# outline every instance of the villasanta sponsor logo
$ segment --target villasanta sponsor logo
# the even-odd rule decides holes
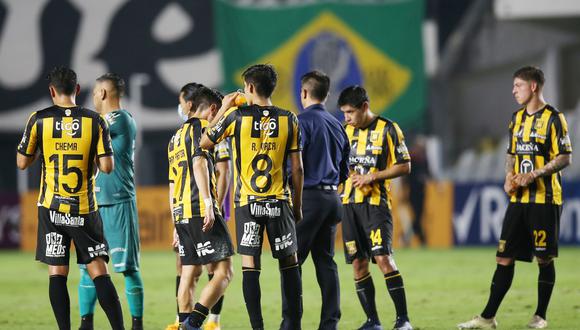
[[[271,206],[270,203],[266,203],[262,204],[258,203],[254,203],[250,204],[250,212],[252,216],[257,217],[267,217],[272,218],[279,217],[281,214],[281,208],[276,206]]]
[[[80,227],[84,226],[84,222],[85,220],[83,217],[79,216],[72,216],[68,213],[64,214],[56,211],[51,210],[50,213],[50,220],[53,224],[57,225],[61,225],[73,227]]]

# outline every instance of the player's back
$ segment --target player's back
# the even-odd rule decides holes
[[[174,184],[174,188],[172,198],[172,208],[175,221],[183,219],[189,219],[193,217],[203,217],[205,214],[205,203],[201,202],[200,191],[194,176],[193,159],[198,156],[205,157],[209,163],[207,164],[209,180],[210,194],[215,204],[216,188],[213,156],[208,152],[200,147],[200,141],[202,132],[204,131],[208,124],[206,120],[193,117],[187,120],[177,131],[172,137],[168,146],[169,178],[170,182]],[[217,204],[213,205],[217,213]]]
[[[136,134],[137,130],[135,121],[128,111],[121,109],[107,113],[104,117],[108,124],[109,128],[114,155],[115,170],[109,174],[99,173],[96,178],[96,191],[97,201],[100,206],[121,203],[135,197],[134,166],[134,155],[136,140]]]
[[[29,120],[24,137],[19,146],[19,151],[28,155],[33,155],[38,148],[40,154],[42,171],[39,200],[39,204],[47,208],[64,213],[86,214],[97,210],[94,188],[95,183],[94,176],[97,157],[112,155],[108,128],[104,120],[95,112],[78,106],[67,108],[52,106],[32,114]]]
[[[281,200],[290,200],[290,192],[287,185],[286,162],[289,153],[300,149],[300,133],[296,116],[292,112],[273,106],[260,106],[254,105],[234,110],[238,112],[232,143],[234,166],[234,190],[236,206],[244,206],[251,200],[270,198]]]

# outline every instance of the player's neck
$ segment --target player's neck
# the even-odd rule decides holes
[[[121,109],[120,102],[116,101],[118,102],[103,103],[102,108],[102,115],[105,115],[111,112],[116,111]]]
[[[526,106],[526,112],[529,114],[534,114],[543,109],[546,105],[546,103],[542,95],[540,93],[540,95],[531,99]]]
[[[365,129],[366,128],[369,126],[376,117],[376,115],[370,111],[370,108],[365,115],[363,123],[361,126],[361,128]]]
[[[53,101],[54,105],[65,108],[75,107],[76,105],[76,100],[75,96],[71,95],[55,95],[57,96],[53,97]]]
[[[254,105],[263,106],[272,106],[272,103],[270,98],[261,98],[254,95],[252,95],[252,100]]]

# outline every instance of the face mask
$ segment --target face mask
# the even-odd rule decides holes
[[[177,108],[177,111],[178,115],[182,120],[184,122],[188,120],[188,117],[185,113],[184,115],[183,109],[180,103]]]

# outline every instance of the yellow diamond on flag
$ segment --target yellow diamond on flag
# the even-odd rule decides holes
[[[411,70],[397,62],[361,36],[331,12],[323,12],[279,47],[266,55],[249,64],[264,63],[272,64],[278,72],[278,83],[272,99],[276,105],[294,111],[301,106],[297,102],[294,87],[301,74],[314,69],[324,69],[319,67],[311,67],[302,72],[297,72],[296,68],[306,47],[322,35],[331,35],[343,42],[349,50],[353,65],[360,71],[356,76],[361,78],[359,83],[367,90],[374,110],[383,111],[405,92],[411,82]],[[234,80],[243,85],[241,74],[245,68],[241,68],[235,73]],[[329,101],[329,106],[335,106],[339,91],[330,91],[334,99]],[[331,83],[336,86],[337,82],[330,73]],[[328,56],[340,56],[333,53],[327,53]],[[342,58],[342,64],[348,59]],[[328,70],[322,70],[328,74]],[[319,62],[321,57],[318,53]],[[341,61],[339,57],[337,61]]]

